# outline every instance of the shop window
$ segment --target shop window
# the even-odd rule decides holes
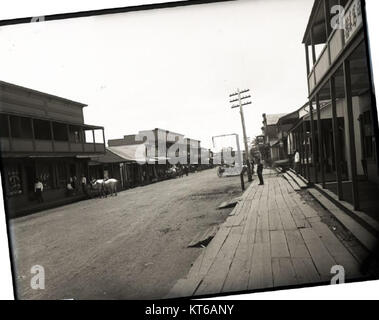
[[[34,120],[34,124],[35,138],[38,140],[51,140],[51,131],[50,124],[48,121],[40,120]]]
[[[374,156],[374,136],[373,132],[371,115],[370,111],[366,111],[368,112],[363,113],[362,118],[363,131],[364,139],[364,155],[366,159],[372,159]]]
[[[68,141],[68,136],[67,127],[65,124],[57,123],[53,123],[53,126],[54,140],[59,141]]]
[[[13,138],[32,139],[33,135],[32,131],[32,127],[30,118],[11,116],[10,118],[11,130],[11,134]]]
[[[4,138],[5,137],[9,137],[9,130],[8,123],[8,119],[6,115],[0,114],[0,137]]]
[[[53,188],[53,183],[52,166],[48,164],[42,164],[37,167],[37,176],[39,180],[43,183],[45,191]]]
[[[23,193],[22,186],[22,175],[20,166],[16,164],[13,164],[5,166],[6,188],[6,192],[8,196],[12,196],[19,195]]]

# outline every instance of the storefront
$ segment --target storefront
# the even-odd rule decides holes
[[[335,193],[339,199],[350,202],[356,210],[361,210],[373,214],[379,207],[377,200],[379,177],[377,150],[378,141],[374,138],[378,132],[378,122],[376,104],[373,93],[370,64],[367,51],[368,44],[364,29],[363,14],[360,0],[342,1],[338,3],[345,8],[340,24],[333,29],[330,25],[331,18],[329,14],[331,7],[335,1],[316,0],[314,4],[309,22],[304,37],[308,75],[309,103],[302,111],[302,123],[291,131],[297,138],[303,164],[301,174],[311,182]],[[319,56],[315,53],[318,46],[322,46]]]
[[[104,128],[84,124],[83,109],[85,105],[80,103],[0,81],[0,145],[4,199],[9,217],[14,217],[78,200],[84,197],[81,187],[81,180],[83,176],[88,177],[88,162],[91,156],[105,153]],[[37,180],[43,184],[43,202],[37,201],[34,187]],[[72,184],[73,192],[67,193],[68,183]]]

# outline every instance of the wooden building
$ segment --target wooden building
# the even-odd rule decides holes
[[[277,127],[278,122],[281,117],[285,116],[285,114],[262,114],[263,119],[262,123],[263,123],[262,131],[264,138],[264,143],[269,152],[268,154],[265,154],[263,159],[266,163],[270,164],[280,159],[280,155],[279,150],[276,146],[281,141],[278,137],[278,125]]]
[[[104,132],[103,127],[84,124],[83,108],[87,105],[12,84],[0,81],[0,144],[2,167],[2,176],[6,206],[10,217],[25,213],[63,204],[83,197],[80,187],[80,180],[82,176],[88,176],[88,163],[91,156],[105,153]],[[43,194],[44,202],[39,204],[36,200],[34,192],[34,185],[37,178],[43,183],[44,189]],[[72,196],[67,196],[67,184],[70,178],[76,179],[75,187],[77,191]]]
[[[375,99],[373,93],[370,64],[367,50],[368,44],[364,28],[363,13],[360,0],[315,0],[303,40],[305,46],[307,77],[309,92],[309,103],[300,110],[299,115],[302,120],[292,131],[292,135],[296,136],[297,146],[300,150],[303,165],[300,173],[310,182],[320,186],[324,190],[332,191],[338,198],[351,203],[356,211],[360,209],[377,216],[379,205],[377,198],[379,181],[378,148],[378,118]],[[332,28],[331,8],[336,5],[344,6],[344,13],[338,25]]]
[[[119,181],[119,186],[118,184],[119,191],[142,185],[143,183],[144,170],[146,170],[146,160],[144,164],[139,164],[130,149],[128,153],[127,149],[133,148],[133,146],[125,146],[123,147],[108,147],[105,154],[97,156],[91,157],[91,161],[89,163],[89,175],[91,182],[95,179],[107,179],[114,178]]]

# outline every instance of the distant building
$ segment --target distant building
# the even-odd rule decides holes
[[[4,193],[8,211],[11,217],[24,213],[52,206],[60,205],[83,197],[80,187],[81,175],[88,176],[88,163],[91,157],[105,153],[104,132],[103,127],[84,124],[83,108],[87,105],[70,100],[0,81],[0,145],[4,186]],[[37,203],[34,191],[34,186],[36,179],[42,182],[44,189],[43,193],[44,203]],[[71,178],[77,181],[73,195],[67,196],[67,184]]]
[[[262,114],[263,119],[262,123],[263,123],[262,131],[264,138],[264,144],[266,149],[269,151],[264,153],[264,159],[265,161],[270,163],[279,159],[280,159],[279,149],[272,147],[279,143],[278,133],[278,129],[277,125],[280,118],[287,114]]]

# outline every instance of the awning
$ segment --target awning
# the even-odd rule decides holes
[[[138,144],[134,145],[128,145],[116,146],[108,147],[107,149],[114,153],[118,156],[122,158],[126,161],[132,161],[140,163],[146,163],[147,161],[146,152],[146,148],[145,144]]]

